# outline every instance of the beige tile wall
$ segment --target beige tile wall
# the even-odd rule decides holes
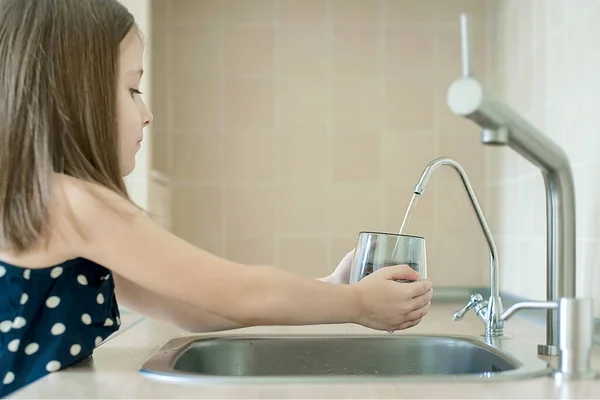
[[[572,163],[576,189],[577,217],[577,282],[579,295],[594,295],[600,286],[600,136],[598,121],[598,108],[600,104],[600,54],[600,2],[592,0],[544,0],[504,1],[489,2],[498,7],[488,21],[493,26],[491,47],[494,51],[488,72],[498,96],[520,112],[564,148]],[[522,296],[538,299],[545,299],[545,199],[543,182],[540,173],[523,159],[508,149],[499,149],[492,152],[489,159],[489,190],[490,208],[497,211],[494,227],[501,256],[503,288]],[[596,314],[600,316],[600,301],[597,300]]]
[[[485,199],[484,152],[474,126],[450,114],[445,103],[446,88],[460,73],[458,12],[467,11],[483,19],[485,2],[476,0],[153,0],[153,20],[154,167],[172,177],[174,232],[189,241],[215,253],[241,262],[274,264],[312,277],[328,274],[342,256],[354,246],[359,230],[397,231],[414,186],[426,164],[436,156],[451,156],[465,165],[482,203]],[[430,276],[437,285],[461,286],[486,285],[488,276],[485,243],[456,177],[444,171],[435,179],[419,203],[409,230],[428,237]],[[483,31],[477,34],[477,67],[483,76]]]

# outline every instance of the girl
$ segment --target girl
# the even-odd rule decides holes
[[[432,294],[430,282],[396,283],[397,279],[418,280],[418,274],[406,266],[389,267],[374,273],[354,286],[334,283],[347,283],[351,256],[350,252],[330,277],[314,281],[275,267],[242,265],[207,253],[166,232],[129,200],[122,177],[130,173],[143,139],[142,131],[153,119],[138,90],[142,73],[142,43],[132,15],[116,0],[0,0],[0,397],[51,372],[64,369],[91,355],[94,349],[120,326],[117,302],[140,313],[193,332],[226,330],[257,325],[288,325],[354,323],[381,330],[402,330],[416,325],[427,312]]]

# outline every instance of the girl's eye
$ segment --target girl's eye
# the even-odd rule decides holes
[[[143,93],[138,90],[133,88],[130,88],[130,93],[133,98],[134,93],[135,94],[142,95],[142,94]]]

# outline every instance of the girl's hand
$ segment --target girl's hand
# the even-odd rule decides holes
[[[431,302],[433,291],[429,280],[416,281],[419,277],[418,273],[405,265],[382,268],[364,278],[358,284],[349,286],[358,296],[359,311],[355,322],[364,326],[375,329],[388,331],[403,330],[417,325],[427,313]],[[404,279],[414,281],[409,283],[400,283],[395,281]]]
[[[324,278],[319,279],[325,282],[337,284],[349,284],[352,263],[355,251],[355,249],[353,249],[344,256],[335,269],[332,274]]]

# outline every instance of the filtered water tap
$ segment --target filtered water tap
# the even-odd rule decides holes
[[[455,170],[459,176],[473,208],[489,248],[490,258],[490,296],[488,300],[484,301],[482,296],[478,294],[472,295],[469,303],[462,309],[454,314],[453,319],[456,321],[460,320],[469,310],[473,309],[478,316],[485,324],[485,337],[501,337],[504,333],[503,321],[501,317],[503,310],[499,287],[500,282],[498,264],[498,255],[496,246],[490,230],[472,187],[466,173],[461,165],[457,162],[449,158],[437,158],[430,162],[426,167],[414,189],[414,193],[418,195],[422,195],[433,172],[438,168],[442,166],[448,166]]]

